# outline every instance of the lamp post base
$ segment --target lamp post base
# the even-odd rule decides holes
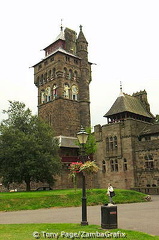
[[[81,226],[85,226],[89,224],[88,223],[87,221],[82,221],[81,224]]]

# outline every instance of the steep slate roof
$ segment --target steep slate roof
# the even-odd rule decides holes
[[[154,117],[144,108],[144,107],[141,101],[136,97],[131,96],[124,93],[122,93],[116,100],[110,109],[104,116],[104,117],[108,117],[119,113],[125,112],[129,112],[137,114],[145,117],[152,118]]]

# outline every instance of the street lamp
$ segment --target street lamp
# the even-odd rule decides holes
[[[88,225],[87,218],[87,204],[86,191],[85,180],[85,176],[82,171],[82,220],[81,225]],[[81,160],[83,164],[86,160],[84,145],[86,144],[88,137],[88,133],[86,132],[85,131],[81,125],[81,129],[80,132],[77,133],[77,137],[79,142],[81,146]]]

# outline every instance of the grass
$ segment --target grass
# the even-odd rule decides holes
[[[58,233],[59,238],[57,239],[79,239],[76,234],[76,238],[71,238],[72,234],[75,233],[79,234],[80,232],[88,236],[90,234],[88,233],[99,234],[107,234],[107,236],[110,236],[110,233],[114,234],[115,232],[119,232],[126,235],[125,239],[129,240],[159,240],[159,236],[153,236],[143,233],[135,231],[125,230],[121,229],[117,229],[109,230],[111,231],[101,229],[100,226],[94,225],[82,226],[79,224],[13,224],[9,225],[3,224],[5,225],[0,225],[0,240],[22,240],[20,239],[27,240],[32,240],[36,239],[33,235],[33,233],[36,237],[39,233],[40,234],[39,239],[53,239],[53,234],[51,233]],[[95,239],[93,240],[102,239],[118,239],[116,238],[110,238],[106,237],[98,238],[91,237],[87,238],[82,238],[82,235],[80,239]],[[119,239],[123,239],[125,238],[120,237]]]
[[[75,233],[79,234],[79,232],[85,232],[85,236],[92,232],[93,234],[100,233],[102,234],[107,233],[107,235],[99,239],[105,239],[110,238],[110,233],[115,234],[115,232],[119,232],[121,234],[126,234],[126,239],[131,240],[138,240],[136,239],[145,240],[159,240],[159,236],[153,236],[143,233],[135,231],[116,229],[110,231],[101,229],[101,227],[96,225],[81,226],[80,224],[0,224],[0,240],[21,240],[46,239],[55,238],[52,233],[58,233],[58,239],[76,239],[77,237],[73,238],[71,234]],[[73,189],[68,190],[59,190],[35,192],[24,192],[4,193],[0,193],[0,211],[10,211],[31,209],[35,209],[55,207],[60,207],[81,206],[81,197],[82,193],[80,189],[75,190]],[[143,202],[146,195],[135,191],[116,189],[115,191],[116,195],[114,198],[115,203],[124,203]],[[105,189],[92,189],[87,191],[87,205],[101,205],[108,202],[108,198]],[[91,237],[87,238],[84,239],[93,239],[95,240],[100,238]],[[34,238],[39,234],[39,238]],[[112,237],[111,237],[111,239],[117,239]],[[121,236],[120,239],[124,239]],[[82,239],[82,236],[79,237]]]
[[[73,188],[68,190],[60,190],[46,191],[24,192],[1,193],[0,194],[0,211],[8,211],[27,210],[31,210],[43,208],[60,207],[66,207],[81,206],[81,197],[82,193],[80,189],[74,190]],[[117,189],[115,190],[116,196],[112,199],[117,203],[126,203],[143,202],[146,195],[145,194],[130,190],[125,190]],[[108,198],[106,194],[106,189],[92,189],[87,191],[87,205],[91,206],[94,205],[101,205],[108,202]]]

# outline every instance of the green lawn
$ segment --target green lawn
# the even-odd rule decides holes
[[[60,190],[44,191],[24,192],[0,193],[0,211],[8,211],[36,209],[44,208],[57,207],[63,207],[80,206],[81,204],[81,197],[82,193],[80,189],[74,190],[75,189],[71,189],[67,190]],[[144,198],[146,195],[135,191],[127,190],[116,189],[115,192],[116,192],[116,196],[114,198],[115,203],[127,203],[140,202],[144,201]],[[92,190],[87,190],[87,205],[91,206],[92,205],[101,205],[108,202],[108,198],[106,194],[106,190],[104,189],[90,189]]]
[[[94,240],[101,239],[117,239],[138,240],[159,240],[159,236],[151,236],[147,234],[139,232],[119,229],[110,230],[104,230],[99,227],[101,226],[94,225],[82,226],[79,224],[14,224],[8,225],[4,224],[6,225],[0,225],[0,240],[24,240],[45,239],[55,239],[55,236],[58,236],[58,239],[94,239]],[[110,237],[111,234],[115,234],[117,231],[119,235],[120,233],[120,238],[114,238]],[[102,236],[105,234],[105,236],[101,238],[99,235]],[[94,235],[99,236],[97,237],[93,237]],[[38,236],[40,237],[38,238],[34,238]],[[77,236],[80,236],[80,238],[77,238]],[[72,237],[74,234],[75,238]],[[122,237],[126,236],[126,238]],[[83,238],[82,236],[83,233]]]
[[[101,229],[101,227],[96,225],[81,226],[80,224],[7,224],[0,224],[0,240],[19,240],[48,239],[52,239],[58,236],[58,239],[99,239],[118,239],[112,237],[110,238],[111,234],[117,234],[116,231],[120,235],[120,239],[125,239],[122,237],[125,236],[129,240],[154,240],[159,240],[159,236],[151,236],[147,234],[139,232],[117,229],[111,230],[109,231]],[[26,192],[0,193],[0,211],[10,211],[26,209],[35,209],[55,207],[81,206],[81,198],[82,192],[78,189],[75,191],[73,188],[68,190],[62,190]],[[115,191],[116,195],[113,200],[117,203],[125,203],[140,202],[145,201],[144,198],[146,195],[135,191],[116,189]],[[87,191],[87,205],[101,205],[108,202],[108,198],[106,194],[106,190],[102,189],[92,189]],[[104,237],[100,238],[98,237],[104,235]],[[94,235],[99,236],[94,238]],[[80,235],[83,234],[83,237]]]

